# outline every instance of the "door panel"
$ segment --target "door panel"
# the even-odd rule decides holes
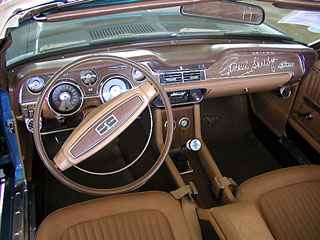
[[[285,127],[287,123],[292,106],[295,98],[299,83],[292,84],[291,90],[292,92],[290,98],[283,98],[277,95],[276,91],[272,91],[262,92],[251,94],[249,96],[252,109],[256,116],[274,132],[278,137],[282,137],[285,132]]]
[[[293,108],[293,110],[290,117],[289,122],[304,138],[320,152],[320,60],[318,60],[312,69],[309,75],[302,83],[300,88],[295,102]]]

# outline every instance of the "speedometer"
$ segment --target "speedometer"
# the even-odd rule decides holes
[[[70,83],[62,83],[57,85],[56,85],[51,91],[49,95],[49,105],[53,111],[54,111],[59,114],[66,115],[72,114],[79,110],[81,108],[83,101],[83,95],[79,88],[75,85]]]
[[[103,103],[107,102],[123,93],[132,88],[132,85],[129,80],[121,76],[116,76],[114,77],[113,77],[104,82],[101,88],[100,93],[100,97]]]

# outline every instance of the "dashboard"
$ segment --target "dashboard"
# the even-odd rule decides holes
[[[316,59],[316,53],[311,49],[299,44],[278,44],[246,43],[224,44],[200,43],[202,44],[189,44],[156,46],[113,51],[100,51],[93,54],[106,54],[129,58],[141,64],[157,78],[167,92],[173,106],[197,103],[206,98],[217,97],[271,90],[299,81]],[[95,107],[105,103],[125,92],[148,80],[142,73],[127,66],[115,63],[107,63],[98,61],[72,70],[64,75],[49,91],[43,111],[43,118],[63,118],[85,110],[90,107]],[[87,53],[77,56],[63,57],[56,59],[48,59],[23,65],[11,72],[10,95],[10,100],[15,103],[13,110],[18,119],[28,121],[33,118],[33,113],[39,95],[44,87],[56,71],[66,64],[78,58],[91,54]],[[156,107],[162,107],[162,99],[158,96],[152,104]]]

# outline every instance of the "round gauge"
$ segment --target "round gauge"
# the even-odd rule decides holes
[[[27,86],[30,92],[35,93],[35,94],[40,93],[44,86],[44,80],[40,77],[32,77],[27,80]]]
[[[98,77],[97,76],[96,72],[92,70],[85,70],[87,71],[82,71],[80,74],[81,82],[82,80],[83,84],[90,86],[95,84],[97,80]]]
[[[141,71],[134,69],[132,71],[132,76],[134,80],[139,81],[144,81],[146,77],[145,77]]]
[[[100,94],[101,99],[103,103],[107,102],[123,93],[132,88],[132,86],[129,80],[125,78],[120,76],[116,76],[109,79],[105,82],[103,83]]]
[[[74,113],[79,110],[82,105],[83,101],[83,95],[79,88],[76,86],[70,83],[62,83],[57,85],[51,90],[51,91],[49,95],[49,104],[53,111],[57,112],[55,113],[66,115]]]

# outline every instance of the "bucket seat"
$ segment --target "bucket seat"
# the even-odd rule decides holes
[[[163,192],[143,192],[96,199],[57,210],[48,216],[41,224],[36,235],[36,240],[98,240],[115,239],[119,240],[126,239],[134,240],[153,239],[165,240],[176,239],[187,240],[192,238],[179,201],[174,199],[170,194]]]
[[[276,170],[250,179],[240,185],[237,197],[240,201],[247,200],[253,202],[256,207],[261,214],[270,230],[276,240],[320,240],[320,166],[316,165],[308,165],[306,166],[298,166]]]

